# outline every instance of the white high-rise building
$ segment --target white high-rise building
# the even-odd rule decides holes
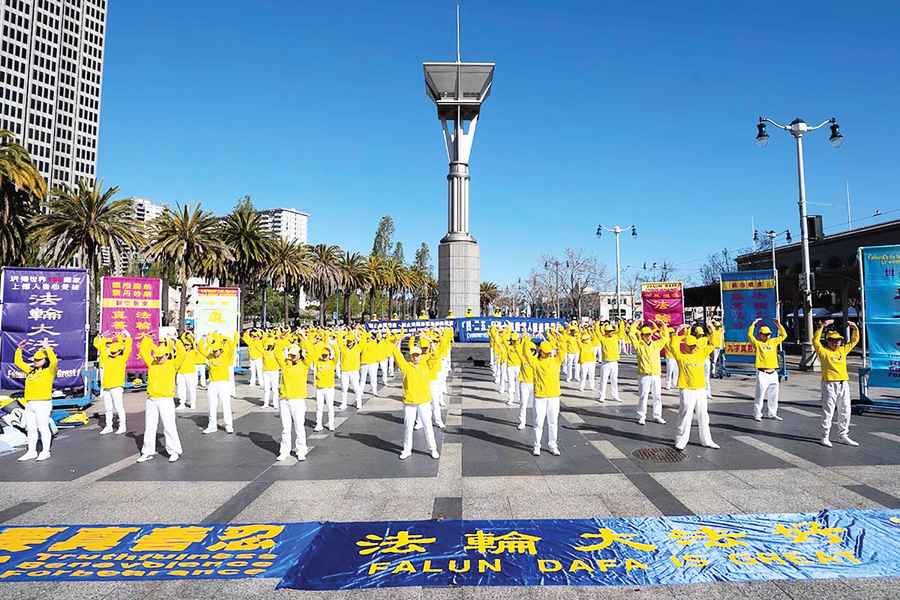
[[[287,208],[278,208],[274,209],[266,209],[260,211],[269,229],[275,234],[287,240],[305,244],[307,243],[308,226],[309,214],[298,210]]]
[[[51,188],[57,186],[74,186],[79,179],[95,180],[104,50],[107,16],[107,0],[0,0],[0,22],[2,26],[0,49],[0,129],[10,130],[30,154]]]
[[[132,205],[133,215],[137,222],[138,226],[145,235],[149,232],[148,224],[159,216],[165,211],[166,207],[162,205],[145,198],[134,197],[129,199]],[[122,257],[122,260],[115,271],[114,275],[121,276],[129,272],[136,263],[139,264],[144,263],[142,255],[138,252],[133,251]],[[111,260],[111,256],[108,248],[104,246],[101,250],[101,265],[109,267]]]
[[[166,207],[162,205],[145,198],[133,197],[131,200],[135,218],[144,226],[162,214]]]

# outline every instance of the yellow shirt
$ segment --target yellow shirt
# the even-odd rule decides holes
[[[833,350],[822,344],[821,339],[823,328],[821,326],[815,331],[813,343],[821,364],[822,380],[828,382],[848,381],[849,378],[847,368],[847,356],[859,342],[860,337],[859,330],[854,328],[849,343],[840,345],[837,349]]]
[[[325,359],[317,358],[314,363],[315,365],[315,387],[318,389],[329,389],[335,387],[335,377],[336,359]],[[321,348],[318,348],[315,354],[321,357]]]
[[[592,337],[589,341],[578,341],[579,353],[579,360],[580,364],[585,364],[594,362],[596,359],[596,347],[598,343],[598,340]]]
[[[303,399],[307,398],[307,385],[310,362],[298,361],[292,364],[279,354],[278,359],[280,370],[280,394],[283,399],[288,400]]]
[[[230,379],[234,362],[234,356],[235,344],[233,340],[226,340],[223,345],[223,349],[220,355],[216,357],[206,351],[206,360],[208,365],[209,377],[209,382],[214,382],[229,381]]]
[[[111,341],[104,338],[99,338],[99,341],[94,345],[98,347],[99,365],[103,372],[102,374],[101,389],[108,390],[124,386],[125,382],[127,361],[132,351],[132,339],[128,337],[122,341],[123,352],[118,356],[114,357],[110,355],[111,350],[110,345]]]
[[[263,365],[263,371],[277,371],[279,368],[278,362],[276,358],[276,352],[278,349],[278,340],[271,336],[267,336],[262,341],[260,348]]]
[[[518,343],[518,339],[512,341],[508,341],[503,349],[503,354],[505,358],[505,362],[511,367],[521,366],[521,355],[514,349]]]
[[[716,327],[712,328],[710,336],[711,342],[715,348],[720,349],[724,348],[724,328]]]
[[[156,347],[150,338],[145,338],[141,344],[139,354],[147,365],[147,393],[150,398],[174,398],[176,391],[176,374],[183,358],[179,352],[177,346],[174,347],[174,359],[164,359],[159,363],[154,363],[153,354]]]
[[[362,348],[358,342],[351,348],[346,345],[346,341],[341,343],[340,350],[341,369],[348,372],[359,371],[361,362],[361,358]]]
[[[532,367],[534,371],[535,398],[547,398],[558,397],[560,394],[560,367],[563,358],[562,354],[558,352],[555,356],[549,356],[545,358],[536,357],[529,354],[525,357]]]
[[[361,351],[361,364],[371,364],[379,362],[379,347],[377,341],[367,337],[360,341]]]
[[[250,360],[256,360],[262,358],[261,343],[259,339],[251,336],[248,330],[242,337],[247,346]]]
[[[24,396],[22,400],[23,405],[32,400],[39,401],[52,400],[53,384],[56,377],[58,362],[58,358],[52,348],[46,348],[48,366],[41,368],[35,368],[24,361],[22,348],[17,348],[14,357],[14,364],[25,373]]]
[[[635,351],[639,376],[657,375],[661,375],[661,370],[660,355],[663,348],[665,348],[669,341],[668,335],[663,331],[663,337],[656,340],[652,340],[648,343],[639,336],[636,331],[632,331],[629,336]]]
[[[531,355],[534,344],[527,336],[523,336],[516,350],[521,362],[521,366],[519,374],[519,382],[533,385],[535,381],[534,376],[534,369],[530,362],[526,359],[526,353]]]
[[[681,350],[681,343],[684,339],[680,336],[673,336],[669,348],[677,362],[679,370],[678,381],[678,389],[697,390],[705,390],[706,384],[705,366],[709,356],[715,348],[711,345],[699,346],[691,353],[686,353]]]
[[[760,340],[755,337],[755,324],[751,324],[748,330],[748,339],[755,349],[755,367],[758,369],[778,369],[778,348],[781,343],[787,336],[786,331],[780,326],[778,336],[772,337],[765,341]],[[714,338],[711,345],[715,346]]]
[[[400,370],[403,376],[404,404],[411,405],[418,405],[425,404],[431,401],[430,383],[433,377],[432,368],[423,358],[417,364],[407,361],[398,347],[394,346],[392,352],[396,365]]]
[[[600,338],[599,343],[601,347],[602,362],[615,362],[619,360],[620,356],[620,348],[619,343],[622,338],[618,331],[611,334],[603,334]]]

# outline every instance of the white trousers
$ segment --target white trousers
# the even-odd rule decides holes
[[[585,389],[586,383],[592,391],[596,388],[595,380],[595,362],[590,361],[588,362],[580,363],[580,392]]]
[[[666,357],[666,369],[667,373],[666,382],[666,389],[669,390],[677,386],[679,372],[677,362],[673,357]]]
[[[560,409],[560,401],[559,397],[536,397],[534,403],[535,410],[534,437],[534,448],[540,448],[545,419],[548,427],[548,447],[552,449],[557,447],[558,426],[558,417]]]
[[[509,397],[508,403],[511,404],[515,402],[518,397],[518,377],[521,367],[518,365],[507,365],[507,393]]]
[[[316,388],[316,428],[322,427],[323,413],[327,403],[328,412],[328,429],[334,429],[334,398],[335,392],[334,388]]]
[[[342,393],[341,398],[341,409],[345,408],[347,405],[347,397],[350,386],[352,383],[355,399],[357,409],[361,408],[363,390],[360,381],[360,372],[358,371],[341,371],[341,378]]]
[[[692,389],[683,389],[681,393],[681,403],[678,428],[675,442],[675,446],[680,449],[684,449],[689,441],[694,413],[696,409],[699,430],[700,443],[705,446],[713,443],[709,426],[708,401],[705,389],[696,390]]]
[[[821,400],[823,415],[822,424],[823,436],[829,436],[834,414],[837,410],[837,423],[839,436],[849,436],[849,431],[851,412],[851,401],[850,390],[848,381],[840,381],[832,382],[822,381]]]
[[[197,391],[197,379],[196,375],[179,374],[176,375],[176,394],[182,407],[186,405],[193,409],[196,407]]]
[[[429,450],[433,452],[437,450],[434,432],[432,424],[432,402],[415,405],[404,405],[404,433],[403,454],[411,453],[413,445],[413,432],[414,426],[417,420],[423,424],[425,432],[426,440]]]
[[[500,394],[505,393],[508,380],[508,364],[502,361],[499,366],[500,375],[499,384],[499,390]]]
[[[393,355],[388,356],[388,375],[389,377],[393,377],[395,373],[395,363]]]
[[[296,444],[294,447],[299,456],[307,450],[305,426],[306,399],[283,399],[280,404],[280,413],[282,425],[282,433],[280,447],[280,455],[286,455],[290,453],[291,448],[292,428]]]
[[[442,428],[445,426],[442,417],[443,396],[442,389],[442,383],[438,380],[434,380],[430,382],[430,387],[432,402],[432,413],[435,424]]]
[[[124,391],[122,387],[118,387],[110,389],[105,389],[101,391],[101,397],[104,403],[105,423],[105,428],[112,428],[114,414],[118,416],[119,428],[124,430],[126,426],[126,414],[123,401],[123,395]]]
[[[573,353],[567,353],[564,360],[564,370],[566,378],[566,381],[571,381],[575,375],[575,365],[577,365],[577,354]]]
[[[615,401],[620,401],[618,386],[618,377],[619,365],[616,360],[611,362],[604,362],[601,367],[601,385],[600,402],[605,401],[606,395],[607,385],[611,383],[612,397]]]
[[[205,364],[197,365],[196,370],[198,377],[199,381],[199,385],[205,387],[207,382],[206,375],[207,370]]]
[[[520,401],[519,420],[520,424],[525,425],[527,416],[527,409],[530,401],[533,406],[534,383],[519,382],[520,392]]]
[[[638,419],[644,420],[646,417],[646,413],[649,396],[650,398],[651,394],[653,399],[652,412],[653,419],[662,419],[661,382],[661,375],[642,375],[639,380],[639,402],[637,412]]]
[[[262,358],[250,359],[250,380],[249,385],[254,386],[262,384],[263,363]]]
[[[772,417],[777,415],[779,396],[779,377],[776,370],[771,373],[767,373],[763,371],[757,371],[757,379],[754,406],[754,414],[756,418],[761,418],[763,411],[763,403],[767,400],[768,408],[767,416]]]
[[[380,368],[382,379],[383,386],[387,386],[387,382],[388,372],[387,374],[388,366],[388,361],[386,358],[381,360],[378,364]]]
[[[280,371],[276,370],[272,371],[263,371],[263,407],[268,407],[271,398],[272,405],[275,409],[279,409],[279,379]]]
[[[721,350],[717,348],[713,352],[711,356],[712,360],[712,373],[715,374],[717,369],[719,357],[721,352]]]
[[[704,364],[704,371],[705,377],[706,387],[705,387],[708,399],[712,399],[711,383],[710,370],[711,372],[710,361],[708,357]]]
[[[181,443],[176,426],[174,398],[147,398],[145,405],[145,425],[143,445],[141,455],[156,455],[156,437],[159,420],[161,421],[165,438],[165,449],[170,456],[183,454]]]
[[[207,392],[209,417],[207,429],[217,429],[218,408],[220,401],[222,406],[223,419],[226,429],[233,429],[233,419],[229,381],[210,381],[208,387]]]
[[[368,364],[363,364],[361,368],[361,389],[365,390],[366,381],[368,380],[371,386],[372,394],[377,396],[378,392],[377,374],[378,368],[378,363],[372,363]]]
[[[27,453],[36,453],[38,439],[39,437],[42,445],[42,452],[49,453],[51,447],[52,433],[50,427],[50,417],[52,410],[52,400],[32,400],[25,403],[24,415],[27,437]]]

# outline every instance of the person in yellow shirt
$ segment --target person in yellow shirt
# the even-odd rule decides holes
[[[373,397],[378,395],[378,384],[377,380],[380,348],[378,342],[372,337],[371,333],[363,333],[360,341],[361,351],[361,378],[360,387],[364,392],[367,379],[369,381]]]
[[[352,383],[357,411],[361,408],[363,391],[360,381],[361,351],[362,347],[358,342],[355,331],[338,339],[338,349],[341,367],[341,377],[342,395],[339,410],[344,411],[347,406],[348,392]]]
[[[400,460],[405,460],[411,456],[413,445],[413,430],[417,419],[423,424],[427,444],[431,453],[432,458],[436,460],[440,458],[436,443],[432,422],[432,402],[430,384],[432,377],[432,368],[423,359],[423,354],[419,345],[413,343],[410,337],[410,360],[406,359],[401,352],[399,343],[391,348],[397,366],[403,377],[404,429],[404,437],[403,448],[399,456]]]
[[[645,426],[648,400],[652,394],[653,399],[652,412],[652,417],[655,422],[665,424],[662,414],[661,381],[661,366],[660,353],[669,343],[668,329],[664,325],[660,327],[640,326],[640,321],[635,321],[628,331],[628,336],[635,350],[639,380],[639,402],[637,410],[637,423]]]
[[[434,425],[443,430],[445,427],[442,416],[442,394],[441,383],[439,379],[439,374],[442,364],[441,350],[437,341],[433,340],[427,335],[432,332],[427,332],[420,335],[418,344],[422,352],[421,362],[425,363],[431,370],[431,378],[429,382],[429,389],[431,396],[431,413],[434,420]],[[414,430],[420,430],[424,425],[417,418]],[[409,344],[415,344],[414,340],[411,336]]]
[[[176,395],[180,402],[176,410],[185,410],[188,406],[192,409],[196,408],[197,390],[197,366],[201,359],[197,350],[195,341],[191,332],[184,332],[177,342],[180,346],[183,359],[176,376]]]
[[[714,350],[711,356],[712,374],[714,375],[718,373],[719,359],[721,352],[724,348],[724,327],[718,321],[713,321],[710,328],[710,343],[714,346]]]
[[[508,401],[505,403],[509,406],[514,406],[519,398],[519,383],[518,378],[521,367],[521,359],[516,349],[519,339],[519,335],[515,333],[510,333],[506,341],[503,351],[506,361],[506,367],[507,371],[506,376]]]
[[[209,418],[207,427],[203,430],[203,434],[211,434],[217,432],[218,422],[218,407],[221,402],[225,431],[229,434],[233,433],[233,417],[231,401],[231,385],[230,376],[233,371],[234,353],[238,337],[236,332],[233,338],[226,338],[219,334],[211,334],[199,349],[201,354],[205,357],[209,368],[209,382],[207,392]]]
[[[53,388],[58,366],[58,358],[53,348],[48,345],[40,348],[35,352],[29,362],[24,361],[23,350],[26,340],[21,340],[14,355],[14,365],[25,374],[24,395],[21,401],[24,405],[24,418],[27,436],[27,451],[16,460],[21,461],[35,460],[42,461],[49,459],[52,437],[50,422]],[[40,454],[36,451],[39,437],[42,448]]]
[[[830,432],[835,410],[837,411],[837,423],[839,431],[839,443],[851,446],[859,446],[858,442],[851,439],[849,435],[851,412],[851,402],[847,364],[847,356],[860,341],[860,332],[858,327],[854,322],[849,322],[852,331],[849,343],[843,343],[843,335],[833,329],[827,333],[825,345],[821,339],[824,328],[833,324],[833,320],[828,320],[816,329],[813,342],[821,365],[822,380],[821,393],[821,402],[823,414],[822,424],[823,436],[820,443],[824,446],[831,447]]]
[[[694,412],[696,411],[701,444],[705,447],[715,449],[720,448],[712,439],[709,423],[708,400],[706,385],[708,359],[714,348],[712,345],[707,344],[701,347],[697,338],[692,335],[680,335],[686,327],[682,325],[676,334],[671,337],[668,349],[678,363],[679,374],[678,385],[681,397],[679,423],[675,443],[675,449],[683,450],[689,441]]]
[[[104,403],[105,425],[99,434],[106,435],[113,432],[114,413],[118,416],[118,428],[115,433],[120,435],[126,433],[126,415],[123,399],[127,361],[131,354],[133,344],[132,339],[126,330],[114,337],[98,336],[95,342],[98,352],[98,360],[101,371],[101,397]]]
[[[511,332],[508,328],[504,328],[497,333],[496,344],[496,350],[497,372],[495,375],[495,382],[498,387],[498,391],[501,395],[507,393],[508,363],[508,346],[507,341]]]
[[[520,404],[518,430],[524,430],[526,426],[527,411],[529,404],[532,404],[534,414],[534,368],[526,357],[526,354],[533,357],[537,348],[532,340],[525,334],[523,334],[516,348],[521,364],[519,375],[519,392]]]
[[[533,455],[539,456],[541,452],[541,443],[545,420],[547,423],[548,450],[555,456],[560,456],[560,451],[558,445],[558,418],[560,406],[560,391],[561,367],[565,359],[564,354],[549,341],[545,340],[539,344],[537,357],[529,353],[524,353],[524,358],[529,362],[534,374],[535,414]]]
[[[156,436],[158,425],[161,420],[165,439],[165,447],[169,457],[169,462],[176,462],[183,453],[181,442],[177,431],[174,400],[176,385],[176,375],[182,360],[177,345],[171,340],[163,340],[157,346],[149,336],[144,336],[139,343],[139,356],[147,366],[147,399],[145,403],[145,426],[142,450],[137,462],[141,463],[153,459],[156,454]]]
[[[665,355],[666,367],[666,389],[667,391],[677,387],[678,377],[679,377],[678,364],[673,354],[669,351],[668,346],[663,351]],[[667,323],[662,326],[664,326],[667,334],[670,338],[674,332],[673,328]]]
[[[328,411],[328,431],[334,431],[334,406],[335,384],[335,371],[337,360],[334,350],[325,341],[313,347],[312,354],[314,359],[316,404],[316,424],[313,431],[319,432],[323,430],[323,414],[326,404]]]
[[[767,417],[779,421],[784,420],[777,414],[779,397],[778,351],[780,345],[787,336],[787,333],[779,320],[775,320],[778,330],[778,335],[773,338],[771,329],[767,325],[760,326],[757,334],[757,325],[762,319],[758,318],[751,323],[747,333],[748,339],[755,349],[755,367],[757,371],[757,380],[754,405],[754,419],[759,422],[763,417],[763,403],[767,402]]]
[[[391,348],[393,343],[389,337],[389,331],[382,331],[378,336],[377,342],[378,348],[378,367],[380,368],[383,386],[387,386],[388,382],[388,357],[391,353]]]
[[[571,323],[568,329],[564,331],[560,347],[560,351],[565,353],[563,367],[566,377],[567,382],[580,379],[578,356],[578,342],[577,337],[578,333],[575,324]]]
[[[292,429],[294,433],[296,457],[300,461],[305,461],[308,451],[306,440],[305,421],[308,373],[312,360],[311,348],[293,344],[275,356],[280,366],[280,390],[281,394],[280,413],[282,424],[282,431],[278,461],[283,461],[290,457]]]
[[[715,349],[711,342],[711,338],[705,326],[698,324],[693,327],[693,334],[697,341],[697,348],[702,349],[709,345],[712,347],[709,357]],[[711,386],[711,367],[710,360],[707,360],[707,363],[704,368],[705,372],[707,399],[712,399],[713,398]]]
[[[625,337],[624,321],[619,321],[618,326],[607,324],[603,328],[600,342],[602,354],[600,402],[605,402],[607,385],[611,384],[611,394],[614,401],[621,402],[618,386],[618,381],[620,350],[620,343]]]
[[[248,385],[252,387],[257,386],[262,386],[262,350],[261,346],[262,340],[262,334],[260,330],[256,329],[249,329],[243,334],[242,338],[248,349],[248,355],[250,366],[250,380]]]
[[[594,335],[591,330],[585,329],[581,334],[578,340],[578,358],[580,374],[580,382],[579,391],[584,391],[586,384],[592,391],[596,389],[595,376],[596,378],[596,348],[599,343],[599,337]]]
[[[262,364],[263,388],[263,403],[262,408],[267,408],[271,404],[273,410],[279,411],[279,369],[276,357],[276,348],[281,340],[273,332],[269,332],[261,339],[260,346]]]

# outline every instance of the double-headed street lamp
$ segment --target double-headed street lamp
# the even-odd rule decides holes
[[[619,236],[625,230],[630,229],[633,238],[637,237],[636,225],[631,225],[625,228],[618,226],[610,227],[605,228],[602,224],[598,224],[596,231],[597,238],[601,238],[603,231],[611,232],[615,234],[616,255],[616,294],[615,298],[616,320],[620,318],[621,271],[620,268],[621,259],[620,248],[620,241]]]
[[[762,115],[757,124],[757,132],[756,141],[761,147],[767,144],[769,137],[766,131],[767,123],[790,133],[796,142],[799,195],[799,205],[803,271],[800,282],[806,328],[802,346],[801,368],[812,368],[814,363],[814,356],[812,342],[813,325],[812,310],[812,299],[807,212],[803,150],[803,136],[807,133],[821,128],[826,125],[830,125],[831,134],[829,140],[835,148],[843,142],[843,136],[840,132],[836,119],[832,118],[812,127],[801,119],[797,118],[787,125],[780,124]]]
[[[773,277],[775,281],[776,303],[776,312],[777,318],[781,318],[780,296],[778,286],[778,274],[776,260],[775,244],[777,238],[783,237],[787,243],[792,243],[792,237],[790,231],[786,230],[779,232],[772,230],[761,232],[755,229],[753,237],[754,242],[760,241],[760,234],[765,235],[768,239],[770,243],[771,259],[772,263]]]

